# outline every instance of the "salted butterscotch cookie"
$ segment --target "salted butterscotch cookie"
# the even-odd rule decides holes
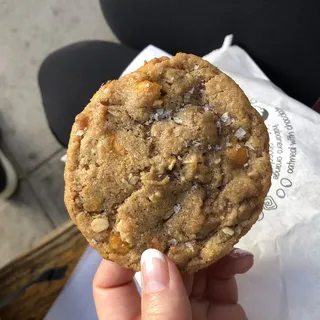
[[[90,243],[103,257],[117,262],[123,266],[138,271],[141,253],[148,248],[155,248],[167,254],[181,270],[192,272],[207,266],[229,252],[242,236],[247,233],[261,213],[264,200],[270,186],[271,168],[269,158],[268,134],[262,118],[251,106],[243,92],[235,82],[211,64],[196,56],[181,53],[170,59],[165,57],[152,60],[136,71],[117,80],[110,81],[101,87],[83,111],[76,117],[70,137],[65,174],[65,202],[71,218]]]

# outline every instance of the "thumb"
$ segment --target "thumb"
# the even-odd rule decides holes
[[[189,299],[180,274],[176,266],[163,254],[159,251],[154,249],[148,249],[142,254],[141,261],[142,289],[142,305],[141,310],[142,316],[142,320],[148,320],[152,319],[163,320],[161,319],[170,320],[182,319],[187,320],[192,319],[192,314]]]

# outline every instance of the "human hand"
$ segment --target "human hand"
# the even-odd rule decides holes
[[[141,257],[142,293],[141,298],[133,280],[134,272],[124,268],[113,262],[105,260],[102,261],[96,273],[93,283],[93,292],[97,313],[100,320],[140,320],[189,320],[193,319],[200,320],[210,319],[215,320],[243,320],[247,319],[244,311],[241,306],[237,303],[238,299],[237,285],[234,276],[248,271],[253,265],[253,254],[235,248],[227,255],[207,268],[191,275],[187,274],[181,275],[174,263],[161,253],[154,249],[146,250]]]

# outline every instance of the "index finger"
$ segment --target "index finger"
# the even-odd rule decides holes
[[[230,253],[213,264],[208,268],[208,272],[209,276],[218,279],[223,280],[227,280],[231,278],[237,274],[242,274],[248,271],[252,267],[254,262],[254,258],[253,254],[247,251],[237,248],[233,248]]]
[[[133,280],[134,272],[130,270],[126,269],[111,261],[103,260],[100,265],[95,275],[93,282],[93,292],[97,314],[100,320],[110,320],[114,319],[121,320],[127,320],[137,318],[140,313],[141,300],[135,284]]]
[[[246,273],[252,266],[254,261],[254,257],[251,253],[241,250],[235,247],[230,253],[209,267],[207,271],[207,284],[206,293],[207,297],[213,301],[217,302],[230,303],[235,303],[238,301],[238,297],[237,284],[234,276],[237,274]]]

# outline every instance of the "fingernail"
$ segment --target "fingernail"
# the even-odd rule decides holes
[[[142,284],[143,292],[148,294],[158,292],[162,290],[168,286],[169,280],[168,265],[165,257],[160,251],[153,249],[149,249],[144,251],[141,257]]]
[[[248,256],[252,256],[254,255],[250,252],[245,250],[243,250],[239,248],[233,248],[230,253],[230,255],[236,258],[238,258]]]

